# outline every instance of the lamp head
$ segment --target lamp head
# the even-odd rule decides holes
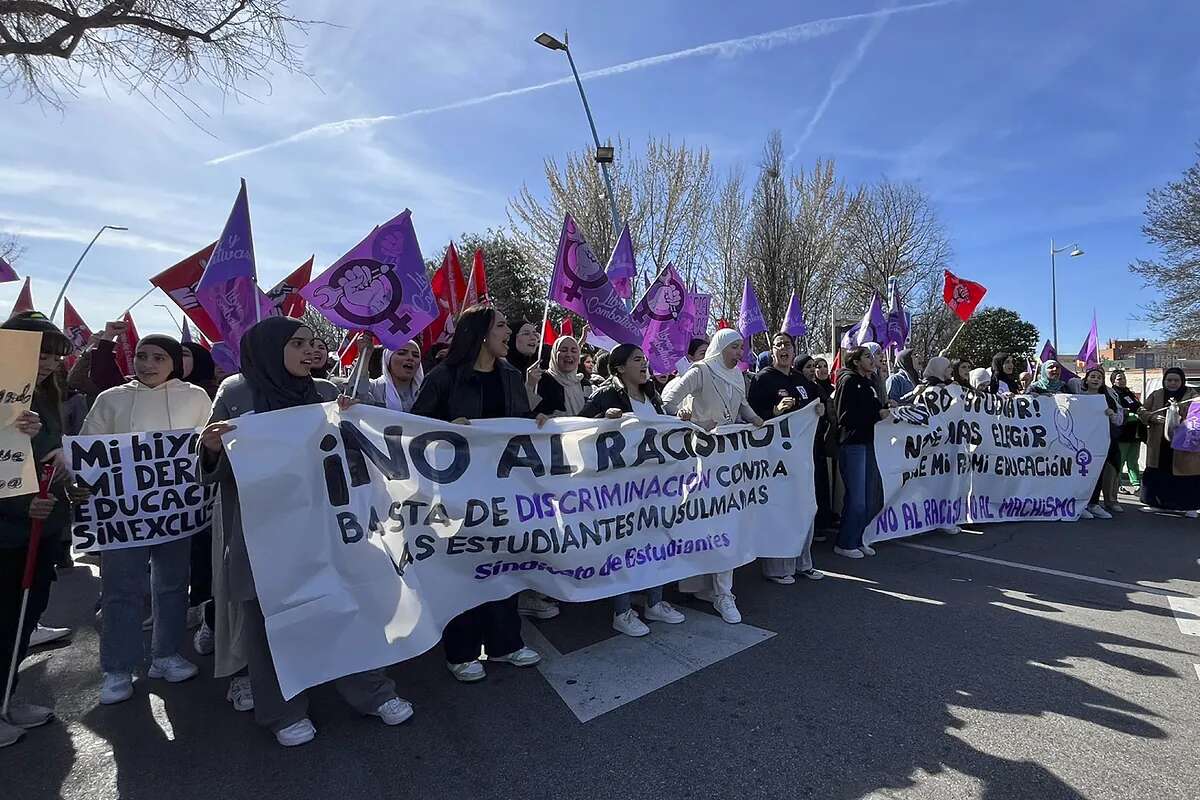
[[[548,33],[544,32],[535,37],[535,42],[542,46],[552,50],[566,50],[568,46]]]
[[[1070,257],[1078,257],[1084,255],[1084,251],[1076,244],[1071,247],[1072,248],[1069,254]]]
[[[128,227],[125,226],[107,225],[105,227],[112,230],[121,231],[127,231]]]

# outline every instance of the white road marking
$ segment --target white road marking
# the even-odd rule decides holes
[[[1179,591],[1117,581],[1006,560],[973,554],[945,548],[906,542],[897,542],[898,546],[926,551],[997,565],[1102,585],[1163,596],[1170,598],[1181,598],[1194,599],[1191,595]]]
[[[1169,597],[1168,601],[1175,620],[1181,633],[1185,635],[1200,636],[1200,599],[1194,598],[1183,598]]]
[[[535,626],[526,622],[522,630],[526,643],[544,656],[537,668],[580,721],[585,723],[774,636],[774,632],[746,624],[729,625],[714,615],[690,609],[683,609],[687,616],[685,623],[674,625],[652,622],[650,635],[637,638],[616,634],[602,641],[567,654],[561,654]]]

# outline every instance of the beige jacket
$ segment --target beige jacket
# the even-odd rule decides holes
[[[1148,426],[1146,467],[1158,467],[1161,443],[1165,437],[1165,414],[1150,415],[1167,407],[1164,390],[1160,388],[1151,393],[1138,413],[1139,418]],[[1191,476],[1200,475],[1200,453],[1174,450],[1172,462],[1172,471],[1173,475]],[[1192,389],[1187,389],[1179,406],[1180,418],[1186,418],[1191,401],[1200,398],[1200,393]]]

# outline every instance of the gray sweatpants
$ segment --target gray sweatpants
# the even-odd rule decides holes
[[[794,575],[799,572],[805,572],[813,568],[813,564],[811,556],[811,546],[814,534],[814,526],[810,525],[804,543],[802,552],[799,557],[782,559],[776,558],[760,558],[761,567],[764,577],[785,577]]]

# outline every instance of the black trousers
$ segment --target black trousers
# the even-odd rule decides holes
[[[816,530],[828,529],[834,526],[834,519],[832,504],[829,463],[819,443],[814,452],[814,468],[817,511],[815,521]]]
[[[212,601],[212,534],[211,529],[191,536],[189,606],[193,607],[204,604],[204,613],[205,619],[210,628],[215,627],[215,611]]]
[[[3,683],[6,679],[14,648],[17,652],[18,673],[20,662],[26,657],[30,637],[48,604],[51,585],[55,578],[54,560],[59,544],[57,540],[43,541],[40,551],[24,620],[21,642],[17,642],[16,638],[22,595],[21,583],[24,571],[26,548],[0,548],[0,695],[4,694]]]
[[[508,599],[486,603],[461,614],[450,621],[443,631],[443,644],[446,660],[453,664],[466,663],[478,659],[482,648],[489,656],[504,656],[525,646],[521,634],[521,619],[518,612],[518,596],[514,595]]]

